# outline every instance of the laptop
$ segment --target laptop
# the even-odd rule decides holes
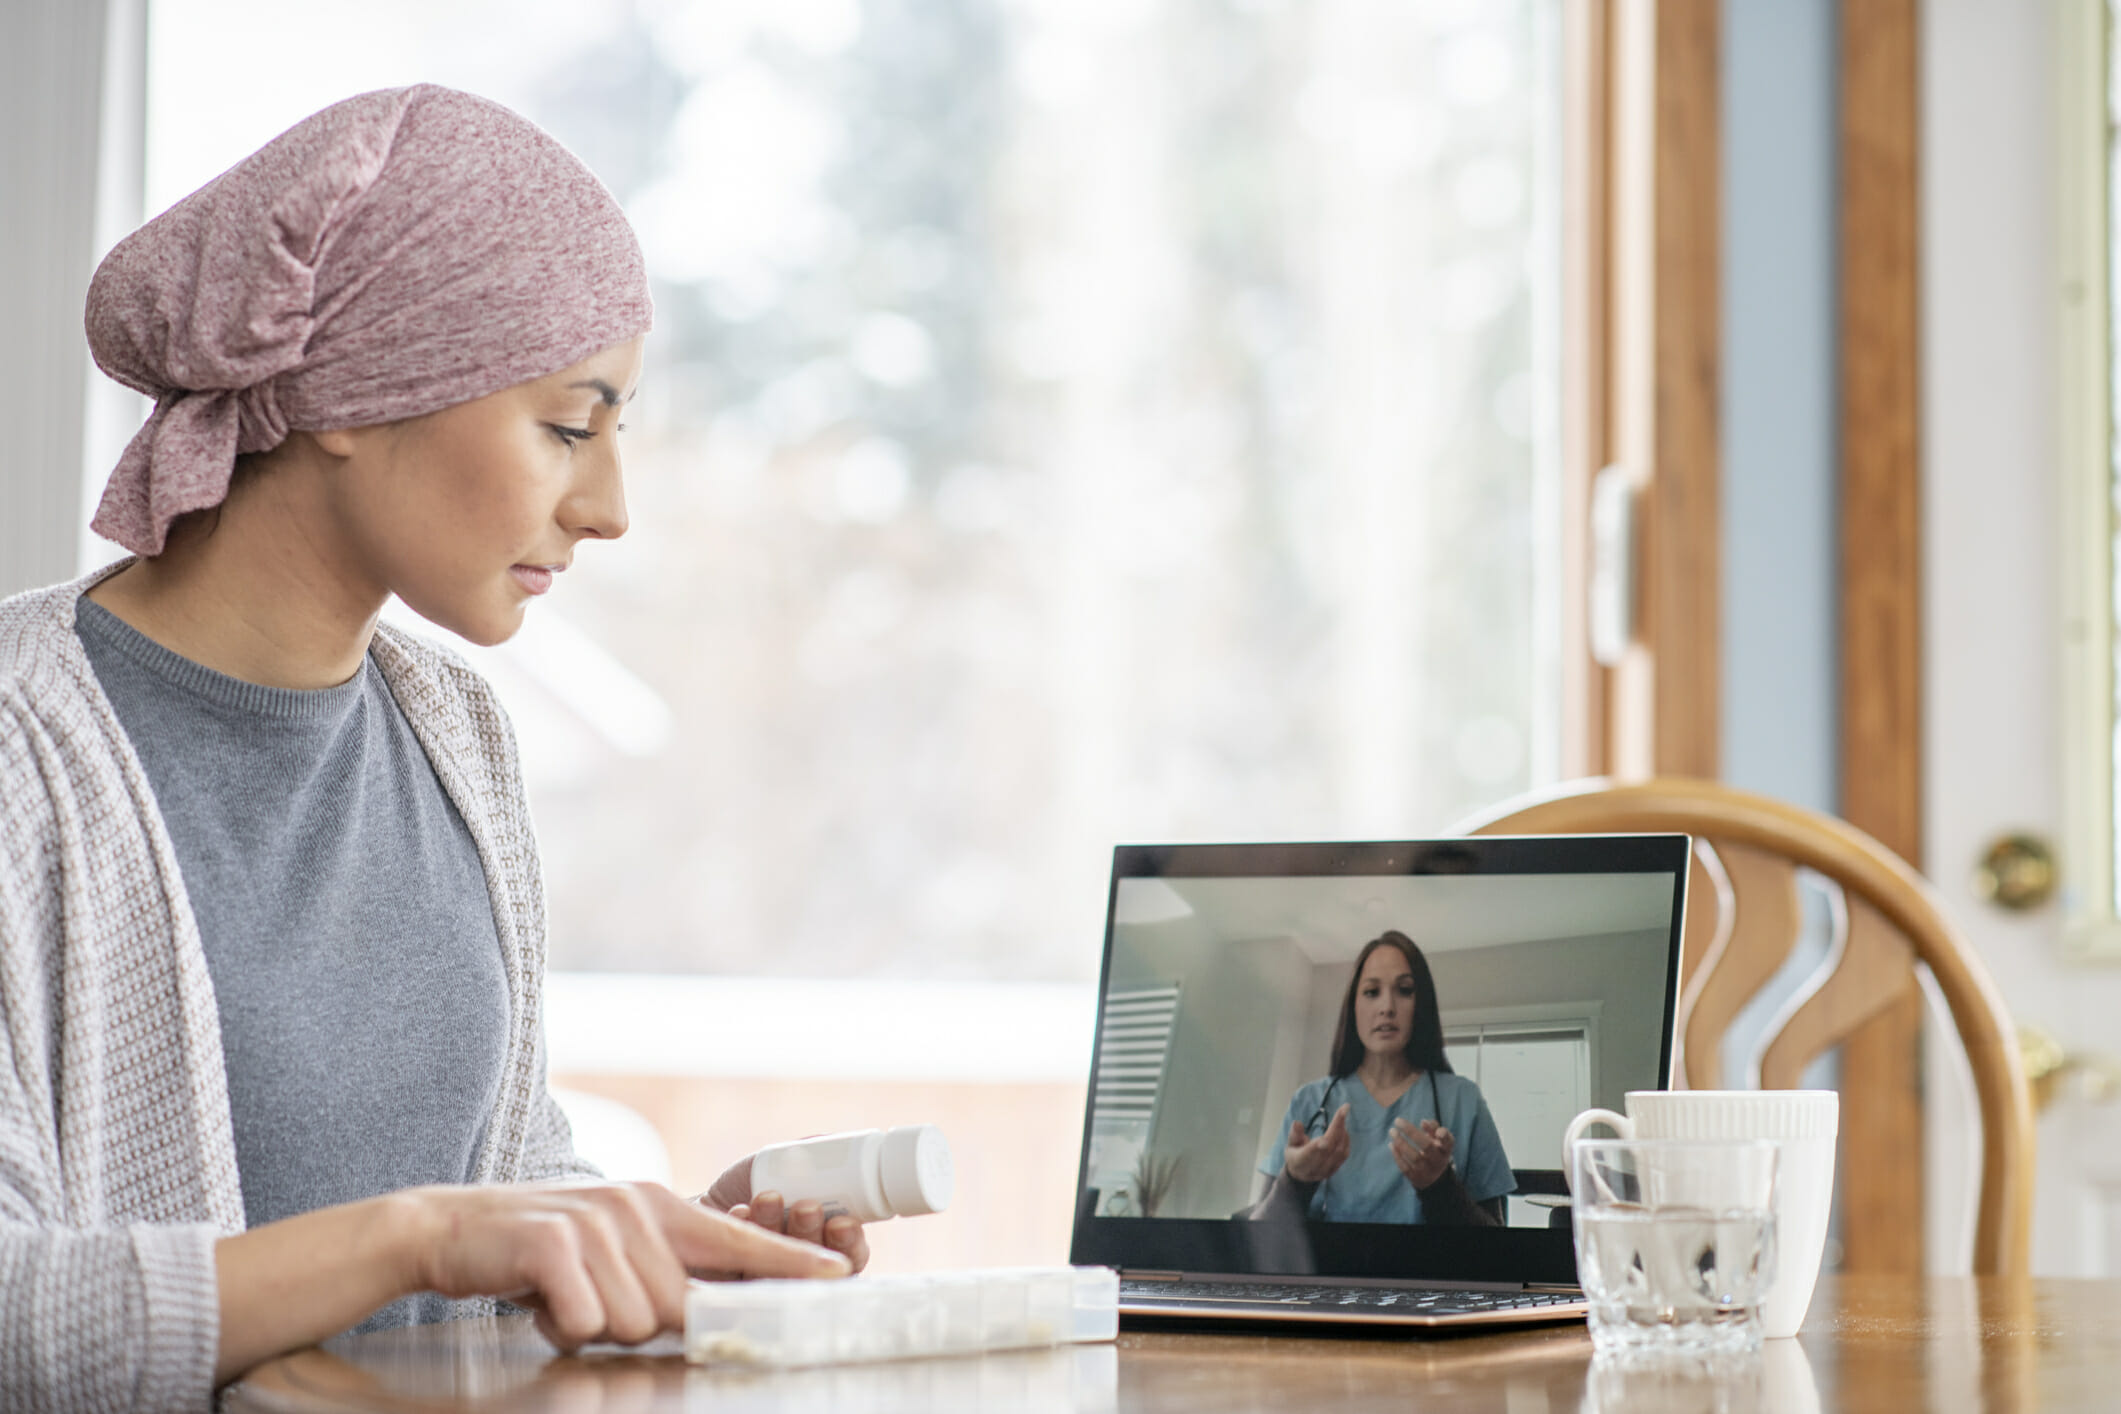
[[[1589,1106],[1623,1109],[1625,1092],[1670,1084],[1689,839],[1683,835],[1578,835],[1383,842],[1121,846],[1114,853],[1094,1055],[1081,1152],[1071,1261],[1119,1269],[1123,1317],[1450,1326],[1552,1321],[1583,1316],[1564,1181],[1563,1127]]]

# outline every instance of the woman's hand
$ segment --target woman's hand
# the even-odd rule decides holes
[[[1346,1121],[1351,1108],[1345,1103],[1334,1112],[1324,1131],[1314,1139],[1302,1123],[1293,1122],[1284,1149],[1284,1171],[1294,1180],[1307,1183],[1318,1183],[1328,1178],[1344,1164],[1352,1149]]]
[[[343,1331],[398,1297],[421,1291],[502,1297],[534,1310],[540,1331],[565,1351],[599,1339],[638,1343],[664,1330],[681,1330],[687,1275],[835,1277],[849,1274],[849,1263],[837,1254],[779,1236],[645,1184],[573,1183],[417,1188],[304,1213],[218,1239],[214,1247],[220,1328],[215,1380],[217,1386],[273,1356]]]
[[[1394,1120],[1390,1133],[1390,1145],[1395,1162],[1410,1184],[1418,1190],[1429,1188],[1449,1171],[1456,1142],[1451,1132],[1432,1119],[1422,1121],[1418,1127],[1403,1119]]]
[[[863,1225],[853,1217],[842,1214],[826,1219],[821,1204],[811,1199],[787,1205],[780,1194],[771,1191],[753,1195],[750,1180],[752,1160],[749,1156],[730,1166],[697,1201],[713,1209],[787,1237],[827,1248],[847,1258],[854,1272],[865,1270],[870,1254]]]
[[[683,1330],[686,1277],[834,1277],[848,1275],[846,1259],[683,1199],[658,1185],[600,1183],[422,1188],[399,1195],[418,1209],[408,1290],[432,1290],[451,1297],[500,1296],[534,1311],[541,1332],[564,1352],[598,1340],[637,1344],[667,1330]]]

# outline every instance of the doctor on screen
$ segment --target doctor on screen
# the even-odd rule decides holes
[[[1271,1182],[1251,1214],[1253,1218],[1468,1225],[1499,1225],[1503,1196],[1514,1190],[1515,1181],[1490,1112],[1475,1082],[1453,1073],[1445,1056],[1435,983],[1418,945],[1399,931],[1387,931],[1362,949],[1339,1013],[1329,1075],[1298,1088],[1282,1125],[1284,1143],[1270,1151],[1259,1169]]]

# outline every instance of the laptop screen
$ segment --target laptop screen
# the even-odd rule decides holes
[[[1073,1259],[1128,1267],[1215,1273],[1377,1276],[1506,1282],[1573,1280],[1561,1137],[1572,1116],[1591,1106],[1623,1109],[1625,1092],[1667,1083],[1688,844],[1684,836],[1571,836],[1410,842],[1123,847],[1115,852],[1096,1048],[1081,1163]]]

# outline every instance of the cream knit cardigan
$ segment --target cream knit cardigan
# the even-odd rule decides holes
[[[0,601],[0,1409],[156,1410],[209,1408],[219,1335],[214,1240],[245,1228],[216,1005],[195,918],[147,778],[74,632],[75,600],[105,572]],[[371,651],[476,844],[488,883],[511,996],[503,1080],[475,1170],[479,1182],[507,1182],[588,1173],[546,1088],[541,1003],[545,919],[540,873],[511,730],[487,683],[443,649],[380,626]]]

